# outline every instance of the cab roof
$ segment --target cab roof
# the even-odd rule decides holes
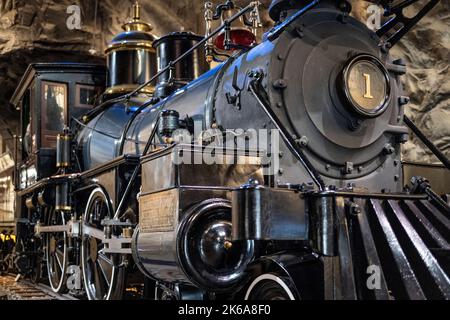
[[[50,73],[48,74],[63,73],[105,73],[107,69],[105,65],[97,64],[78,63],[68,62],[59,62],[55,63],[34,63],[29,65],[19,83],[17,87],[10,100],[10,103],[16,108],[18,107],[23,96],[30,85],[36,76],[41,74]]]

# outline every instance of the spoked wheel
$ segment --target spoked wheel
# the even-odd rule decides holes
[[[30,275],[31,282],[37,284],[41,282],[42,280],[42,264],[43,260],[41,256],[38,256],[34,258],[34,266]]]
[[[46,246],[47,268],[49,283],[53,291],[58,293],[66,290],[66,277],[68,261],[67,242],[67,236],[66,232],[56,232],[54,233],[47,233],[45,237],[46,239]],[[50,213],[48,225],[65,225],[65,220],[64,214],[65,213],[53,210]]]
[[[258,300],[262,301],[275,300],[297,300],[295,295],[288,284],[289,282],[286,278],[276,274],[268,273],[259,276],[252,282],[247,291],[245,296],[245,300]]]
[[[120,262],[120,255],[107,254],[103,252],[105,247],[103,241],[90,235],[83,234],[82,243],[82,266],[84,282],[86,293],[89,300],[113,300],[120,299],[123,294],[123,287],[125,275],[125,268],[118,266]],[[103,233],[104,228],[101,224],[101,221],[106,218],[112,218],[112,210],[105,194],[100,188],[93,190],[89,198],[83,219],[86,226],[99,230]]]

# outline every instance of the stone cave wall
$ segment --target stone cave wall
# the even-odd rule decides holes
[[[131,17],[132,0],[0,0],[0,106],[2,110],[0,118],[0,134],[7,139],[6,143],[11,145],[12,141],[11,136],[16,130],[18,114],[9,106],[8,102],[19,80],[29,63],[49,61],[83,61],[100,62],[104,61],[103,51],[107,43],[116,33],[121,31],[121,25]],[[408,73],[405,79],[405,90],[411,98],[411,104],[406,108],[407,113],[446,154],[450,157],[450,79],[449,75],[450,17],[450,1],[442,2],[392,50],[393,55],[404,58],[408,63]],[[160,0],[141,0],[143,20],[150,22],[154,27],[154,34],[159,36],[172,31],[187,30],[203,34],[203,1],[181,0],[174,1]],[[408,160],[432,162],[436,161],[419,142],[413,140],[404,146],[404,158]],[[81,30],[69,30],[66,25],[66,21],[69,16],[66,11],[68,6],[78,4],[81,9]],[[363,21],[367,21],[367,1],[353,0],[354,16]],[[266,11],[271,0],[262,0],[263,25],[268,28],[271,24]],[[239,0],[238,4],[244,5],[249,1]]]
[[[450,158],[450,1],[443,0],[390,51],[394,57],[403,58],[407,63],[407,73],[404,77],[404,87],[405,95],[409,96],[411,100],[410,104],[406,106],[405,112],[414,122],[446,155]],[[431,163],[440,163],[420,141],[411,135],[412,139],[403,146],[403,160]],[[354,15],[365,22],[368,16],[366,8],[369,4],[365,1],[354,1]],[[423,6],[424,1],[420,1],[408,13],[412,15]]]

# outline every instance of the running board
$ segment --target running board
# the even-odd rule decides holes
[[[352,300],[361,299],[398,300],[450,299],[450,211],[433,201],[413,199],[386,199],[333,197],[335,255],[324,256],[325,298]]]

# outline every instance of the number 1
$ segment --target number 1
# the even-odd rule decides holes
[[[365,86],[366,88],[365,93],[363,97],[368,99],[372,99],[374,98],[371,94],[371,79],[370,74],[368,74],[364,73],[363,75],[365,78]]]

